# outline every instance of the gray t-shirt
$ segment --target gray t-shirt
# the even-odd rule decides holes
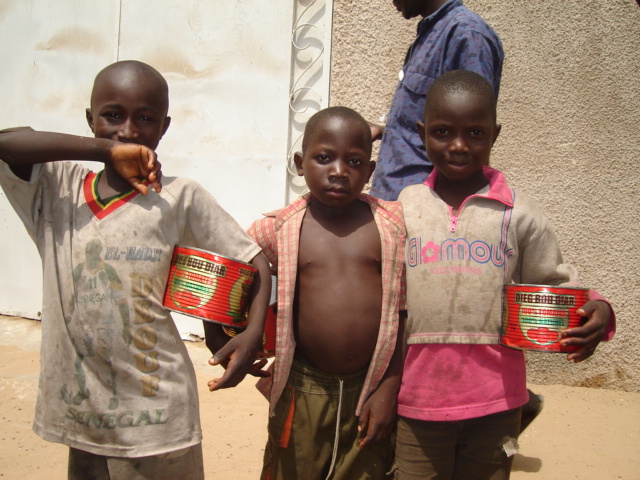
[[[43,291],[41,369],[34,429],[42,438],[101,455],[131,457],[154,455],[176,450],[199,443],[202,438],[195,373],[186,349],[169,313],[162,305],[174,245],[181,245],[199,248],[243,261],[250,261],[261,250],[235,221],[202,186],[189,179],[163,177],[163,191],[143,196],[135,192],[105,201],[96,196],[97,175],[77,163],[61,162],[35,165],[30,183],[17,178],[5,162],[0,161],[0,184],[37,246],[43,262]]]

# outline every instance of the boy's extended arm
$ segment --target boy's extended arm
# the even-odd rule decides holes
[[[405,351],[404,344],[405,340],[404,336],[406,316],[406,311],[400,311],[398,334],[395,349],[386,372],[378,387],[365,402],[359,417],[358,429],[360,433],[359,447],[363,449],[368,443],[376,442],[389,435],[395,427],[397,407],[397,398],[401,382]]]
[[[267,362],[265,358],[255,362],[256,355],[262,348],[262,342],[265,320],[271,294],[271,280],[269,263],[265,255],[261,251],[251,262],[258,270],[251,296],[246,330],[230,339],[225,345],[215,352],[213,357],[208,361],[212,365],[222,364],[225,368],[225,373],[221,378],[211,380],[208,384],[210,391],[237,386],[248,372],[255,376],[268,376],[267,372],[262,369]],[[205,327],[205,335],[209,334]],[[211,325],[208,330],[212,330]]]
[[[109,167],[134,188],[144,195],[148,193],[147,187],[141,182],[140,178],[148,180],[156,192],[160,191],[160,164],[154,151],[144,146],[136,144],[128,144],[105,139],[36,131],[25,127],[0,130],[0,158],[9,165],[14,174],[25,181],[30,181],[33,165],[57,161],[70,160],[99,161]]]

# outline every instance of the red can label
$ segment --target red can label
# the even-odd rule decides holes
[[[267,312],[264,329],[262,343],[263,347],[262,351],[257,354],[257,358],[269,358],[274,356],[275,354],[277,315],[277,304],[275,303],[270,305]],[[233,337],[245,330],[244,329],[224,326],[223,330],[229,337]]]
[[[503,311],[503,319],[501,337],[501,344],[520,349],[537,350],[559,352],[573,352],[579,347],[563,346],[559,343],[563,333],[566,329],[582,325],[583,319],[576,312],[588,299],[588,290],[577,288],[525,285],[515,285],[504,286]]]
[[[257,270],[252,265],[198,249],[178,246],[174,249],[169,277],[163,303],[166,308],[188,315],[225,325],[242,326],[246,325],[246,311],[248,300]]]

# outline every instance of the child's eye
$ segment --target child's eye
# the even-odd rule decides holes
[[[480,130],[477,129],[473,130],[469,133],[473,136],[479,136],[483,134],[484,133]]]
[[[447,129],[443,128],[438,128],[434,130],[434,134],[437,136],[442,137],[447,135],[448,131]]]
[[[115,118],[119,118],[120,116],[118,112],[106,112],[102,114],[103,117],[115,119]]]
[[[363,161],[359,158],[353,158],[349,160],[349,165],[353,166],[357,166],[362,165]]]
[[[147,115],[143,115],[139,117],[141,120],[147,122],[151,122],[155,120],[154,117]]]
[[[318,154],[316,157],[317,160],[321,163],[327,163],[331,160],[329,156],[324,154]]]

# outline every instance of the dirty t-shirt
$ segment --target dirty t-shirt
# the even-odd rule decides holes
[[[202,441],[195,373],[190,358],[169,313],[162,305],[174,245],[182,245],[200,248],[243,261],[250,261],[260,250],[236,222],[202,186],[189,179],[163,177],[163,191],[143,196],[134,191],[103,201],[96,194],[98,176],[79,164],[68,162],[58,162],[34,166],[30,183],[13,176],[7,164],[0,161],[0,184],[37,246],[43,262],[43,296],[41,368],[34,429],[42,438],[101,455],[131,457],[159,454],[191,446]]]

